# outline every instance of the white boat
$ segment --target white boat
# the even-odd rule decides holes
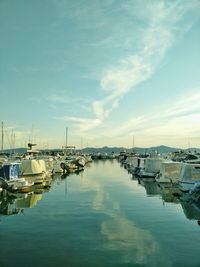
[[[20,165],[22,164],[16,162],[12,163],[11,162],[7,162],[3,164],[0,169],[0,176],[3,180],[5,182],[0,184],[2,184],[2,188],[5,189],[12,191],[21,190],[23,190],[27,188],[31,185],[28,181],[23,178],[19,178],[20,169]]]
[[[145,165],[144,169],[141,169],[138,174],[139,177],[142,178],[155,178],[156,176],[160,171],[161,167],[161,163],[165,161],[165,159],[161,158],[146,158],[145,161]]]
[[[193,187],[194,189],[195,184],[200,182],[200,164],[195,164],[183,163],[179,179],[179,185],[181,189],[181,190],[186,191],[191,190]]]
[[[48,172],[46,168],[46,165],[44,160],[40,159],[24,159],[26,160],[22,160],[20,166],[20,176],[27,176],[34,175],[47,174]]]
[[[61,169],[62,167],[62,171],[63,173],[70,172],[75,172],[81,170],[83,170],[84,167],[80,165],[79,165],[76,163],[68,161],[62,161],[60,164]]]
[[[183,163],[179,162],[175,162],[171,161],[172,162],[163,162],[161,163],[161,167],[160,171],[156,176],[155,178],[157,182],[162,183],[178,183],[178,178],[179,180],[181,170]]]
[[[75,158],[75,162],[78,166],[83,167],[85,166],[86,162],[86,160],[84,156],[78,156]]]
[[[84,155],[85,161],[86,164],[92,162],[92,158],[91,155],[86,155],[88,154]]]
[[[53,173],[62,173],[63,171],[63,170],[60,165],[61,165],[62,159],[55,157],[53,159]]]
[[[72,172],[76,171],[83,170],[86,163],[86,160],[84,156],[80,155],[76,156],[78,155],[74,155],[72,156],[68,156],[65,160],[61,161],[60,166],[64,173],[68,172]]]
[[[145,167],[145,162],[146,158],[144,158],[138,157],[137,159],[137,163],[136,165],[138,166],[134,166],[133,170],[131,167],[130,171],[133,175],[138,176],[138,175],[142,169],[143,171]]]
[[[125,167],[131,172],[134,172],[135,169],[138,165],[138,157],[134,156],[128,156],[125,162],[124,163]]]

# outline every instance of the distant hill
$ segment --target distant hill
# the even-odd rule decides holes
[[[87,147],[80,150],[81,149],[77,149],[77,151],[81,151],[81,152],[86,154],[105,153],[109,153],[107,154],[113,153],[117,154],[121,152],[121,151],[134,152],[139,154],[143,154],[148,153],[154,151],[156,151],[161,154],[173,152],[182,150],[185,151],[189,150],[191,152],[195,151],[198,153],[200,153],[200,148],[195,148],[185,149],[170,147],[162,145],[161,145],[159,146],[158,146],[146,148],[135,147],[135,148],[115,147],[110,147],[106,146],[98,148],[91,147]],[[2,151],[5,153],[11,154],[14,151],[14,153],[20,154],[23,154],[27,152],[27,148],[16,148],[13,150],[14,149],[6,149]],[[50,149],[48,150],[42,150],[45,151],[58,151],[62,149]]]
[[[160,145],[160,146],[145,148],[136,147],[134,148],[114,147],[107,147],[107,146],[99,148],[88,147],[81,150],[84,153],[110,153],[114,152],[115,153],[119,153],[122,151],[133,152],[141,154],[150,153],[148,152],[156,151],[161,154],[173,152],[183,150],[187,150],[189,149],[184,149],[171,147]],[[188,150],[192,151],[196,151],[196,152],[200,153],[200,149],[198,148],[191,148]]]
[[[106,153],[111,154],[112,152],[116,154],[122,152],[120,151],[124,151],[126,149],[123,147],[109,147],[105,146],[105,147],[96,148],[92,147],[87,147],[82,149],[81,151],[84,153],[89,154],[102,153]]]
[[[17,148],[13,149],[5,149],[4,148],[3,153],[13,154],[11,153],[22,154],[23,154],[27,152],[27,148]]]

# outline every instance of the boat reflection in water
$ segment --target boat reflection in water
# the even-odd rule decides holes
[[[184,213],[187,219],[192,220],[196,220],[198,225],[200,226],[200,192],[195,192],[191,193],[183,193],[181,197],[180,198],[180,202]]]
[[[28,261],[30,267],[35,267],[35,261],[39,259],[39,266],[68,266],[72,267],[85,266],[127,267],[131,266],[156,267],[189,266],[193,267],[198,266],[200,261],[199,248],[200,237],[199,228],[195,220],[200,221],[199,214],[195,212],[188,201],[184,199],[187,195],[169,184],[160,186],[151,178],[135,180],[131,180],[131,175],[114,159],[111,164],[109,160],[96,161],[78,175],[72,174],[60,176],[56,174],[48,182],[34,185],[32,191],[25,194],[19,194],[12,198],[9,194],[1,195],[1,214],[8,214],[10,209],[12,214],[18,214],[18,216],[3,217],[1,221],[1,236],[2,244],[1,249],[0,266],[12,267],[17,266],[25,267]],[[198,199],[197,194],[190,194],[197,207]],[[189,237],[186,241],[185,232]],[[48,194],[44,193],[51,190]]]
[[[200,188],[198,187],[196,191],[184,192],[181,191],[178,185],[166,183],[162,183],[162,185],[158,184],[155,180],[145,179],[147,180],[141,179],[140,178],[137,182],[145,188],[147,196],[156,196],[160,195],[162,197],[163,203],[163,204],[168,203],[181,204],[184,213],[187,219],[192,220],[196,220],[198,225],[200,226]]]
[[[41,193],[29,192],[31,193],[17,194],[9,194],[9,193],[6,195],[1,194],[0,199],[0,214],[3,215],[12,215],[16,214],[23,213],[25,208],[32,208],[37,205],[38,201],[40,201],[42,198],[42,193]]]
[[[23,208],[21,209],[28,208],[32,208],[37,205],[37,204],[42,198],[42,193],[29,193],[31,194],[27,194],[27,196],[23,198],[16,199],[16,204],[18,208]]]
[[[42,194],[49,191],[51,187],[51,179],[43,178],[43,179],[40,183],[30,186],[28,191],[24,192],[10,192],[6,190],[3,190],[0,194],[0,215],[12,215],[16,214],[23,213],[25,208],[32,208],[36,206],[38,202],[42,199]],[[40,178],[37,179],[41,179],[41,176]]]
[[[10,197],[10,195],[4,196],[4,192],[1,192],[0,199],[0,213],[1,217],[3,215],[12,215],[17,214],[23,211],[18,207],[17,206],[15,200],[17,199],[11,195]],[[25,194],[22,195],[25,196]]]
[[[160,188],[154,178],[143,178],[141,179],[142,178],[138,179],[138,183],[145,188],[147,196],[155,196],[160,194]]]
[[[172,186],[166,185],[168,186],[162,185],[161,189],[161,193],[162,199],[164,202],[162,203],[172,203],[179,204],[180,202],[179,198],[180,194],[180,190],[178,186],[179,185],[170,185]]]
[[[180,203],[180,199],[179,201],[180,196],[182,193],[179,188],[178,185],[174,184],[164,183],[161,184],[157,183],[155,179],[153,177],[152,179],[148,178],[141,178],[143,179],[138,179],[138,183],[145,188],[147,196],[161,196],[162,201],[163,199],[163,204],[168,203],[173,203],[177,204]]]

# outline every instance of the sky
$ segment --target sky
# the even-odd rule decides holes
[[[3,147],[8,148],[27,146],[28,142],[36,142],[39,148],[60,148],[66,145],[73,145],[78,148],[107,146],[144,147],[163,145],[183,148],[200,147],[200,0],[78,0],[17,0],[0,0],[0,120],[3,125],[4,138]]]

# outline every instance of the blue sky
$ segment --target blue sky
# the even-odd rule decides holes
[[[112,0],[36,0],[32,1],[22,0],[15,1],[7,0],[0,0],[0,95],[1,99],[0,112],[0,120],[4,122],[5,138],[4,147],[23,146],[29,141],[36,142],[40,148],[62,147],[65,143],[65,131],[68,127],[68,145],[74,145],[78,147],[93,146],[123,146],[130,147],[134,146],[146,147],[164,145],[187,148],[200,146],[200,1],[174,1]]]

